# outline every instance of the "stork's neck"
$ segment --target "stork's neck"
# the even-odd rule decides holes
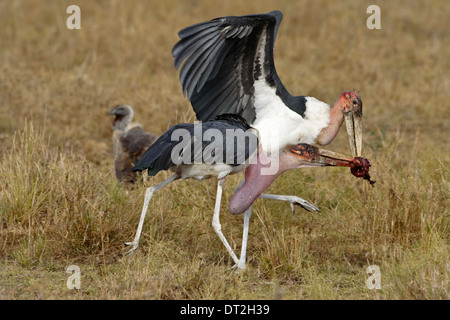
[[[320,132],[317,138],[316,142],[321,145],[327,145],[333,141],[337,134],[344,121],[344,114],[340,106],[337,101],[330,109],[330,120],[328,126],[324,127]]]

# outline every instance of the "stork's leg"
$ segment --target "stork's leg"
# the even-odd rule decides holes
[[[242,186],[245,182],[245,176],[235,189],[233,193],[236,193]]]
[[[218,185],[217,189],[216,200],[213,218],[212,225],[215,231],[226,248],[229,253],[236,264],[236,265],[240,264],[236,256],[221,230],[221,226],[219,218],[220,214],[220,206],[221,202],[222,192],[223,185],[225,178],[218,180]]]
[[[249,223],[252,211],[252,206],[250,206],[244,213],[244,219],[243,236],[242,240],[241,253],[239,261],[234,267],[236,267],[239,269],[244,269],[246,266],[246,254],[248,238],[249,227]]]
[[[292,213],[294,213],[294,205],[298,205],[310,212],[314,211],[316,212],[320,212],[320,209],[315,206],[309,202],[297,196],[285,195],[263,194],[262,193],[259,197],[259,198],[264,199],[268,199],[284,201],[290,202],[289,203],[291,207]],[[235,193],[240,189],[245,182],[245,178],[244,178],[235,189],[234,192]]]
[[[154,193],[180,177],[178,174],[175,174],[170,177],[162,182],[152,187],[146,188],[144,203],[140,219],[134,240],[131,242],[126,242],[125,244],[132,247],[126,254],[131,254],[135,250],[136,250],[139,244],[139,241],[147,211],[149,203]]]
[[[318,208],[309,202],[299,197],[290,195],[283,195],[265,194],[261,194],[259,198],[276,200],[285,201],[289,202],[291,207],[292,213],[294,213],[294,205],[298,205],[310,212],[312,211],[319,212],[320,212],[319,208]]]

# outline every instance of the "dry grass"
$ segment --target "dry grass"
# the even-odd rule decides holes
[[[449,5],[445,0],[421,2],[401,1],[379,2],[382,12],[382,30],[368,30],[365,25],[369,1],[131,1],[76,1],[82,12],[82,29],[74,32],[65,28],[67,1],[6,1],[0,2],[0,162],[0,299],[136,299],[143,298],[166,299],[449,299],[450,134],[449,130],[450,72]],[[211,227],[216,182],[179,181],[153,197],[139,252],[131,257],[122,257],[123,242],[133,239],[143,198],[143,186],[128,191],[116,182],[112,171],[110,118],[105,113],[118,102],[133,105],[140,122],[148,129],[160,134],[175,123],[194,120],[189,104],[182,95],[170,53],[177,39],[176,31],[187,25],[219,16],[264,12],[280,9],[285,15],[276,44],[276,62],[279,75],[293,94],[308,94],[331,103],[343,89],[359,89],[364,102],[364,155],[373,162],[372,175],[377,182],[373,189],[344,170],[335,168],[296,170],[282,175],[269,190],[273,193],[298,195],[320,206],[321,214],[311,214],[299,209],[291,216],[288,204],[259,200],[255,205],[251,223],[247,270],[241,274],[230,270],[231,260]],[[222,227],[232,246],[239,250],[243,217],[229,215],[223,203]],[[376,263],[382,271],[382,290],[373,291],[366,289],[366,266]],[[81,290],[67,290],[65,268],[76,263],[82,270]],[[328,149],[349,154],[344,132]],[[228,198],[241,177],[229,178],[224,195]],[[154,183],[166,177],[163,173],[147,183]]]

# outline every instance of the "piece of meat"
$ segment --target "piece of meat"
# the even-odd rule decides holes
[[[366,180],[367,180],[372,186],[376,181],[371,180],[369,172],[369,169],[371,165],[368,159],[361,157],[355,157],[353,162],[352,160],[353,166],[350,167],[351,171],[352,174],[357,177],[361,177]]]

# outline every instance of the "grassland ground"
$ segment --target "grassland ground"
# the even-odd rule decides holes
[[[0,2],[0,221],[0,299],[450,299],[449,229],[450,203],[449,175],[450,159],[450,43],[449,28],[450,4],[446,1],[306,1],[84,1],[7,0]],[[195,121],[188,100],[183,97],[171,55],[179,30],[187,25],[221,16],[266,12],[277,9],[285,14],[275,45],[275,60],[278,74],[291,94],[314,96],[331,104],[344,89],[358,89],[364,102],[364,156],[372,162],[371,177],[377,181],[374,187],[352,176],[346,168],[299,169],[284,174],[267,190],[272,193],[297,195],[319,206],[321,213],[309,213],[297,207],[293,216],[288,204],[265,200],[256,201],[250,227],[247,269],[242,274],[229,269],[233,263],[211,226],[217,182],[177,181],[153,197],[138,252],[126,258],[123,243],[133,238],[143,201],[144,187],[161,181],[169,176],[164,172],[129,190],[115,180],[112,164],[111,124],[106,112],[119,103],[133,105],[137,119],[147,130],[160,134],[175,123]],[[226,236],[235,250],[240,251],[242,216],[228,215],[226,203],[242,176],[232,176],[225,183],[221,222]],[[381,30],[368,30],[366,8],[373,3],[381,7]],[[68,30],[66,7],[76,3],[81,9],[81,30]],[[381,272],[381,290],[369,290],[366,285],[368,265],[378,265]],[[70,290],[66,287],[68,265],[81,267],[81,290]],[[344,129],[327,149],[342,153],[350,153]]]

